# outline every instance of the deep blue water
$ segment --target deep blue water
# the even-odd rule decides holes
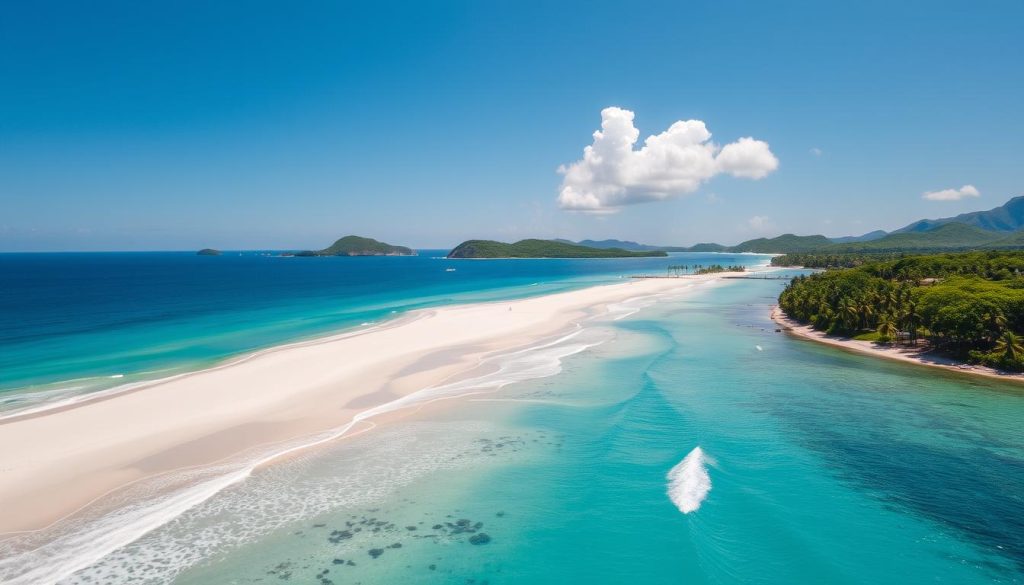
[[[663,258],[565,260],[445,260],[443,250],[424,250],[414,257],[290,258],[251,252],[230,252],[218,257],[197,256],[193,253],[94,253],[0,254],[0,397],[0,408],[22,408],[30,401],[51,400],[198,368],[235,355],[292,340],[306,338],[385,319],[408,310],[442,304],[481,301],[544,293],[613,281],[632,273],[663,273],[668,264],[765,263],[765,256],[684,254]]]

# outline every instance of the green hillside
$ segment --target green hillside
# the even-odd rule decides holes
[[[471,240],[461,243],[448,254],[448,258],[610,258],[633,257],[656,257],[668,255],[662,251],[629,251],[618,248],[601,249],[558,241],[534,239],[525,239],[512,244],[488,240]]]
[[[984,246],[987,249],[1020,249],[1024,248],[1024,230],[1014,232],[1008,236],[999,239]]]
[[[719,252],[727,250],[727,246],[715,243],[699,243],[693,246],[688,247],[682,246],[663,246],[643,244],[632,241],[626,241],[613,239],[599,240],[590,240],[590,239],[573,242],[569,240],[559,239],[553,241],[604,249],[616,248],[633,251],[654,251],[677,252]]]
[[[296,254],[298,256],[408,256],[415,255],[414,251],[407,247],[392,245],[370,238],[351,235],[340,238],[327,248],[317,251],[307,251]]]
[[[760,238],[746,241],[736,246],[727,248],[726,251],[733,252],[776,253],[798,253],[821,249],[833,245],[831,241],[823,235],[799,236],[792,234],[785,234],[774,238]]]
[[[728,250],[728,247],[717,243],[699,243],[690,247],[681,249],[677,251],[698,252],[723,252]],[[673,252],[677,250],[669,250]]]
[[[992,244],[1004,238],[1005,234],[991,231],[960,223],[946,223],[927,231],[894,233],[873,241],[836,244],[816,251],[835,253],[862,252],[881,252],[947,250],[962,250],[981,247]]]

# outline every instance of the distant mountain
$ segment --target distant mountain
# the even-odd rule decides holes
[[[803,239],[795,241],[779,242],[784,236],[770,240],[753,240],[729,249],[729,251],[744,251],[748,248],[755,248],[750,251],[843,253],[901,252],[1012,248],[1024,248],[1024,232],[1017,231],[1024,228],[1024,196],[1019,196],[998,207],[985,211],[965,213],[954,217],[921,220],[889,233],[878,230],[859,236],[852,236],[832,239],[828,244],[817,245],[813,240]],[[796,251],[791,244],[805,248]]]
[[[597,240],[587,239],[576,242],[570,240],[560,239],[553,240],[559,242],[590,247],[600,249],[608,249],[615,248],[633,251],[681,251],[685,249],[671,246],[660,246],[643,244],[632,241],[626,241],[614,239]]]
[[[411,256],[416,254],[413,250],[407,247],[388,244],[371,238],[349,235],[339,239],[327,248],[317,251],[305,251],[294,254],[298,256]]]
[[[605,258],[667,256],[665,252],[659,250],[645,251],[634,251],[617,248],[599,248],[580,245],[564,241],[531,239],[526,239],[511,244],[489,240],[471,240],[461,243],[448,254],[448,258]]]
[[[818,250],[822,252],[887,252],[971,249],[993,245],[1006,237],[1004,233],[986,230],[967,224],[954,222],[936,226],[924,231],[893,233],[873,241],[837,244]]]
[[[726,249],[728,252],[781,253],[801,253],[816,250],[830,246],[832,242],[823,235],[799,236],[792,234],[786,234],[773,238],[760,238],[746,241]]]
[[[719,252],[798,253],[816,252],[829,253],[923,251],[1014,248],[1024,248],[1024,227],[1024,196],[1018,196],[998,207],[985,211],[965,213],[954,217],[920,220],[892,232],[877,230],[858,236],[848,236],[829,239],[822,235],[802,236],[786,234],[773,238],[759,238],[743,242],[735,246],[726,246],[710,243],[703,243],[690,247],[652,246],[631,241],[611,240],[582,240],[579,244],[596,248],[619,248],[627,250],[663,250],[669,252]]]
[[[1019,196],[1011,199],[1005,204],[986,211],[970,212],[947,218],[919,220],[892,233],[921,232],[930,230],[938,226],[953,223],[958,223],[976,227],[985,230],[999,232],[1014,232],[1024,227],[1024,196]]]
[[[661,246],[645,244],[641,244],[633,241],[626,241],[614,239],[598,240],[592,240],[588,239],[577,242],[573,242],[569,240],[559,239],[554,241],[586,246],[600,249],[617,248],[636,251],[655,251],[678,252],[713,252],[724,251],[727,247],[719,244],[711,243],[700,243],[690,247],[680,246]]]
[[[722,252],[730,250],[727,246],[715,243],[698,243],[693,246],[676,250],[669,250],[672,251],[705,252]]]
[[[791,253],[804,252],[833,243],[828,238],[819,235],[813,236],[796,236],[792,234],[786,234],[775,238],[761,238],[744,242],[735,246],[727,246],[715,243],[699,243],[691,247],[673,246],[657,246],[642,244],[636,242],[611,239],[605,240],[584,240],[577,242],[572,242],[568,240],[553,240],[557,242],[585,246],[597,249],[610,249],[614,248],[635,251],[696,252],[746,252],[769,253]]]
[[[196,255],[205,256],[219,256],[223,253],[219,250],[209,248],[205,248],[198,251]]]
[[[632,241],[625,241],[613,239],[597,240],[586,239],[575,243],[579,245],[602,249],[616,248],[635,251],[663,250],[665,248],[642,244]]]
[[[889,233],[883,230],[876,230],[859,236],[850,236],[830,238],[833,243],[867,242],[879,239],[885,237]]]

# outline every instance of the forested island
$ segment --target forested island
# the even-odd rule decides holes
[[[469,240],[458,245],[446,256],[453,259],[484,258],[618,258],[641,257],[665,257],[667,253],[661,250],[632,251],[619,248],[597,248],[569,243],[562,241],[534,239],[526,239],[511,244],[489,240]]]
[[[954,357],[1004,370],[1024,371],[1024,339],[1018,333],[1024,330],[1024,251],[990,251],[909,256],[885,260],[861,258],[853,268],[833,268],[817,274],[795,278],[779,296],[779,307],[791,318],[824,332],[884,343],[915,345],[925,343],[931,348]],[[820,260],[808,255],[800,258],[805,265],[835,264],[836,260],[827,256]]]
[[[220,250],[209,248],[200,249],[196,254],[200,256],[219,256],[223,254]]]
[[[405,246],[397,246],[378,241],[371,238],[349,235],[339,239],[330,246],[324,249],[316,251],[304,251],[295,253],[294,256],[306,257],[315,256],[412,256],[416,255],[415,251]]]

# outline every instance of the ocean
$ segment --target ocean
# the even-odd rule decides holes
[[[349,583],[807,583],[1021,583],[1024,576],[1024,387],[859,355],[778,333],[767,316],[784,280],[728,280],[695,287],[682,294],[631,300],[569,334],[538,342],[530,349],[492,357],[501,367],[430,390],[428,397],[463,397],[423,403],[420,415],[261,468],[201,503],[166,517],[131,543],[98,553],[97,543],[139,520],[130,513],[69,526],[47,546],[0,549],[0,575],[12,580],[32,566],[66,570],[62,583],[316,583],[322,585]],[[5,344],[35,362],[21,365],[19,382],[6,380],[10,355],[4,351],[5,393],[11,397],[122,372],[127,377],[194,367],[270,345],[381,319],[409,308],[525,295],[614,281],[629,273],[663,271],[666,264],[697,263],[692,257],[611,261],[447,261],[429,257],[364,259],[196,258],[168,254],[91,258],[110,272],[75,270],[51,278],[99,283],[69,288],[87,293],[66,298],[61,320],[38,307],[18,337],[5,329]],[[361,283],[336,276],[343,271],[393,274]],[[128,338],[136,361],[106,355]],[[60,363],[75,348],[86,353],[76,367]],[[127,278],[150,296],[119,292]],[[74,256],[21,262],[77,263]],[[726,263],[732,256],[704,255],[706,263]],[[135,266],[117,282],[115,266]],[[735,260],[762,264],[765,258],[737,256]],[[117,320],[122,303],[134,307]],[[260,333],[249,340],[245,323]]]
[[[195,370],[281,343],[320,337],[336,331],[379,323],[408,311],[427,307],[538,295],[616,281],[633,273],[663,274],[668,264],[708,264],[725,262],[749,265],[764,264],[766,256],[748,255],[680,254],[667,258],[568,260],[445,260],[445,250],[423,250],[414,257],[294,258],[271,252],[228,252],[215,258],[188,253],[90,253],[0,254],[0,412],[33,408],[98,392]]]

